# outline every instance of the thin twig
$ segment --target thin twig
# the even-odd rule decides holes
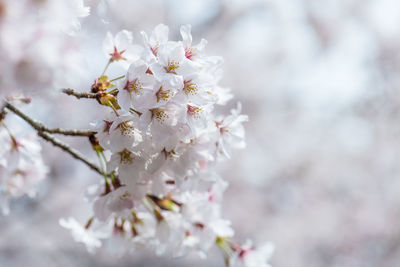
[[[55,134],[59,134],[73,136],[86,136],[88,137],[93,135],[96,134],[96,131],[84,130],[75,130],[77,129],[71,130],[67,130],[60,128],[56,128],[50,129],[45,127],[44,129],[45,132]]]
[[[68,144],[63,143],[51,135],[45,132],[39,131],[38,130],[38,135],[47,141],[51,142],[53,145],[58,147],[70,154],[70,155],[86,164],[87,166],[101,175],[103,175],[103,172],[94,164],[90,162],[86,159],[76,150],[67,145]]]
[[[9,110],[24,120],[36,130],[38,135],[47,141],[51,142],[55,146],[59,147],[64,151],[70,154],[70,155],[86,164],[87,166],[101,175],[103,175],[102,170],[97,166],[89,161],[76,150],[72,148],[68,145],[62,142],[53,136],[48,133],[61,133],[65,134],[68,133],[74,135],[82,134],[82,135],[92,137],[94,133],[93,131],[89,136],[85,134],[89,132],[81,131],[70,130],[54,129],[50,129],[34,119],[30,118],[30,117],[8,102],[5,102],[5,108]],[[106,174],[109,178],[112,174]]]
[[[98,95],[99,94],[94,93],[84,92],[78,92],[72,89],[68,88],[64,89],[62,89],[62,92],[68,95],[70,95],[74,96],[79,99],[82,98],[97,99]]]
[[[104,75],[109,66],[113,61],[111,58],[106,65],[101,75],[102,77]]]
[[[5,102],[5,107],[23,119],[29,124],[36,130],[41,132],[45,132],[53,134],[60,134],[74,136],[91,136],[95,134],[97,133],[95,131],[85,130],[67,130],[60,128],[49,128],[47,127],[42,123],[32,118],[25,114],[13,105],[8,102]]]
[[[7,113],[5,109],[6,107],[6,103],[4,102],[1,107],[0,110],[0,124],[2,121],[2,119],[3,121]]]

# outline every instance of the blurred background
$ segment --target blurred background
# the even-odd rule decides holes
[[[224,217],[231,219],[239,241],[249,237],[259,242],[270,241],[276,244],[276,252],[270,261],[273,267],[397,267],[400,263],[400,74],[400,1],[394,0],[164,0],[136,0],[90,1],[84,2],[91,7],[91,15],[81,20],[83,29],[75,35],[82,45],[79,49],[84,67],[77,81],[66,78],[68,85],[85,92],[104,67],[106,60],[101,47],[105,33],[127,29],[135,33],[135,43],[141,43],[140,30],[149,31],[160,22],[170,26],[170,39],[178,39],[180,24],[191,24],[195,43],[204,38],[208,40],[207,52],[211,55],[221,55],[225,58],[223,85],[231,88],[236,97],[227,109],[236,105],[236,101],[242,102],[244,111],[251,118],[246,125],[247,149],[238,152],[220,167],[220,174],[231,183],[224,200]],[[86,185],[94,184],[99,177],[83,165],[49,145],[44,143],[45,158],[51,168],[50,178],[42,184],[39,197],[33,200],[27,198],[12,202],[10,216],[0,218],[0,266],[94,266],[98,267],[123,266],[224,266],[223,259],[217,251],[211,253],[206,261],[191,257],[184,259],[156,258],[152,255],[140,252],[120,258],[104,249],[95,255],[88,254],[82,245],[75,243],[69,233],[58,225],[58,218],[73,216],[83,222],[89,218],[90,205],[83,200]],[[49,125],[83,129],[103,110],[89,100],[78,101],[52,90],[45,98],[36,98],[27,110]],[[87,141],[63,138],[94,159]],[[120,74],[118,67],[112,66],[111,73]],[[60,117],[45,115],[57,111]],[[79,104],[86,105],[83,113]]]

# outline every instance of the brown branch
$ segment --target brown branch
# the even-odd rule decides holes
[[[98,166],[90,162],[80,154],[80,152],[72,148],[68,145],[64,143],[63,143],[56,138],[46,132],[38,131],[38,135],[47,141],[60,148],[71,155],[73,157],[81,161],[87,165],[87,166],[101,175],[103,175],[103,173]]]
[[[70,95],[74,96],[79,99],[82,98],[97,99],[98,95],[99,94],[94,93],[82,92],[76,92],[75,90],[68,88],[66,89],[62,89],[62,92],[68,95]]]
[[[8,102],[5,102],[4,107],[12,112],[24,120],[36,130],[38,135],[47,141],[60,148],[69,154],[76,159],[80,160],[84,163],[91,169],[95,171],[101,175],[103,175],[103,173],[99,167],[89,161],[76,150],[72,148],[68,145],[62,142],[53,136],[48,133],[60,133],[65,134],[85,136],[89,136],[89,139],[93,137],[95,132],[91,132],[91,134],[85,135],[90,132],[86,131],[68,130],[58,129],[60,128],[54,129],[50,129],[45,126],[41,123],[33,119]],[[112,174],[107,174],[108,178]]]
[[[95,131],[85,130],[67,130],[60,128],[49,128],[47,127],[42,123],[32,118],[25,114],[13,105],[8,102],[5,102],[5,107],[23,119],[29,124],[36,130],[41,132],[45,132],[53,134],[60,134],[74,136],[86,136],[88,137],[93,135],[97,133]]]
[[[55,134],[59,134],[73,136],[85,136],[89,137],[94,135],[98,132],[95,131],[85,130],[75,130],[77,129],[71,130],[67,130],[60,128],[56,128],[50,129],[46,127],[44,127],[44,132]]]
[[[5,103],[1,106],[0,111],[0,123],[4,120],[7,113],[5,109],[6,107]]]

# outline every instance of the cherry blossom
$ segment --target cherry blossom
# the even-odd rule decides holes
[[[230,262],[232,266],[243,267],[270,267],[268,262],[274,250],[274,245],[267,243],[261,246],[257,247],[252,246],[251,241],[247,241],[244,245],[239,247],[235,247],[235,252],[231,258]]]
[[[104,39],[103,44],[103,49],[106,55],[109,57],[110,61],[124,61],[129,60],[125,57],[130,53],[127,50],[131,48],[133,37],[132,33],[126,30],[123,30],[119,32],[114,36],[110,33],[112,32],[107,32],[106,38]]]
[[[263,249],[257,250],[246,246],[240,247],[230,240],[235,236],[230,222],[221,216],[221,203],[227,184],[215,171],[216,162],[230,157],[233,148],[243,148],[245,144],[243,123],[248,119],[246,115],[241,115],[241,103],[227,115],[215,111],[214,105],[224,105],[232,96],[229,90],[219,86],[222,58],[207,56],[204,50],[206,41],[202,40],[198,46],[192,46],[192,39],[189,26],[185,25],[181,27],[182,41],[168,41],[168,27],[162,24],[157,26],[149,38],[146,33],[142,33],[145,46],[140,58],[132,61],[124,78],[116,84],[116,104],[110,114],[94,124],[98,132],[99,142],[111,156],[107,159],[106,170],[114,174],[99,185],[105,189],[97,192],[93,200],[94,219],[103,224],[114,223],[114,229],[109,238],[132,248],[123,251],[134,251],[135,246],[144,246],[153,250],[158,255],[169,254],[179,257],[194,252],[203,258],[214,244],[220,246],[224,250],[231,249],[233,253],[226,255],[233,258],[228,262],[253,266],[261,263]],[[114,44],[116,53],[111,54],[111,61],[123,60],[124,50],[117,43],[118,36],[112,42],[112,37],[108,32],[106,41]],[[121,31],[125,41],[130,44],[130,34]]]
[[[76,220],[71,217],[67,219],[60,219],[59,224],[63,227],[70,230],[75,241],[84,244],[90,253],[94,253],[95,249],[100,247],[102,243],[101,240],[108,236],[107,226],[102,229],[97,231],[94,231],[88,227],[92,224],[91,219],[88,223],[86,227],[82,225]]]
[[[0,149],[0,197],[1,207],[4,214],[9,214],[9,199],[18,198],[27,195],[30,197],[34,197],[36,193],[36,187],[46,176],[48,169],[43,162],[41,154],[41,147],[35,135],[31,134],[23,134],[19,131],[12,133],[0,123],[0,142],[2,145]]]

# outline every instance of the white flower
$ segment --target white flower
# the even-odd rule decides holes
[[[75,241],[84,244],[90,253],[94,253],[95,249],[101,247],[102,243],[100,239],[103,239],[109,236],[109,232],[105,229],[97,231],[94,231],[90,229],[87,229],[77,221],[71,217],[67,219],[63,218],[59,220],[59,224],[63,227],[70,230]]]
[[[207,129],[207,125],[210,119],[210,118],[209,114],[213,108],[213,105],[197,106],[189,104],[187,106],[186,119],[186,123],[189,128],[190,128],[193,137],[199,136],[200,133],[204,132],[204,129]]]
[[[217,120],[217,126],[220,132],[220,137],[218,142],[218,146],[220,154],[228,158],[230,157],[231,148],[238,148],[236,149],[244,148],[246,144],[244,140],[245,136],[245,131],[242,123],[248,121],[248,116],[240,114],[241,112],[241,105],[239,102],[236,109],[232,109],[230,115],[223,119],[219,123]]]
[[[202,53],[204,49],[207,44],[207,42],[205,39],[201,39],[200,43],[196,46],[192,46],[192,44],[191,25],[182,25],[180,29],[180,31],[182,38],[182,42],[185,49],[185,55],[187,59],[194,60],[201,59],[203,55],[202,54]]]
[[[155,28],[149,38],[146,33],[142,31],[141,33],[143,37],[143,41],[145,46],[145,48],[143,52],[143,57],[147,62],[152,63],[156,60],[156,58],[160,45],[167,43],[168,39],[169,28],[165,25],[164,24],[160,24],[155,27]]]
[[[98,137],[100,145],[104,148],[106,149],[110,149],[110,141],[111,143],[110,136],[110,132],[111,126],[113,123],[115,119],[115,114],[112,114],[112,116],[109,116],[101,120],[98,120],[90,124],[93,130],[97,132],[96,136]]]
[[[217,105],[226,105],[227,102],[233,98],[233,94],[232,94],[230,89],[218,86],[216,86],[215,88],[214,86],[212,93],[216,98],[217,99],[216,102]]]
[[[66,9],[63,10],[63,14],[69,14],[70,18],[68,19],[72,22],[70,22],[70,28],[65,28],[66,33],[73,33],[76,31],[80,30],[81,26],[79,21],[78,18],[82,18],[88,16],[90,12],[90,7],[84,6],[84,4],[83,0],[70,0],[72,1],[67,1],[67,4],[68,10]],[[68,11],[69,13],[66,12]]]
[[[134,206],[134,201],[142,199],[144,195],[138,196],[133,196],[127,186],[121,186],[115,190],[105,195],[99,196],[94,202],[93,207],[95,216],[101,221],[106,221],[112,213],[116,213],[120,216],[124,216],[128,215]]]
[[[109,149],[113,152],[118,152],[127,149],[131,151],[138,150],[137,146],[141,143],[143,139],[141,133],[139,129],[139,116],[134,112],[132,113],[126,113],[122,115],[117,116],[113,121],[110,127],[109,132],[109,139],[112,140],[109,145]]]
[[[161,82],[165,79],[171,79],[175,75],[179,75],[183,77],[183,79],[197,71],[196,66],[189,60],[185,56],[185,51],[183,45],[180,43],[176,43],[170,42],[162,45],[158,48],[157,57],[157,62],[152,63],[150,66],[151,71],[153,72],[154,76],[157,80]]]
[[[162,107],[152,109],[142,114],[140,118],[142,122],[142,125],[150,127],[150,132],[155,146],[162,149],[172,150],[187,134],[187,130],[182,123],[184,122],[186,114],[186,108],[183,106],[170,102]]]
[[[181,231],[182,223],[181,215],[176,213],[168,212],[161,212],[163,219],[157,223],[156,228],[155,237],[157,241],[157,245],[156,252],[157,255],[161,255],[165,254],[169,252],[173,252],[179,245],[185,237],[185,232]]]
[[[0,143],[3,145],[0,148],[0,200],[2,204],[2,209],[4,214],[9,214],[8,199],[17,198],[27,195],[30,197],[34,197],[36,193],[36,187],[46,176],[48,169],[44,164],[41,155],[41,147],[35,135],[25,134],[20,134],[19,131],[14,132],[15,135],[11,136],[0,124]]]
[[[172,76],[167,78],[157,83],[155,89],[155,94],[152,95],[152,98],[150,103],[149,108],[155,108],[159,107],[164,106],[172,99],[174,99],[174,97],[183,86],[183,82],[182,77],[174,75]]]
[[[131,185],[138,185],[142,183],[141,178],[141,173],[145,171],[146,165],[146,159],[138,154],[126,149],[112,154],[110,160],[107,165],[107,169],[111,171],[116,169],[118,170],[118,174],[122,184],[130,186]]]
[[[130,65],[125,79],[122,84],[121,89],[118,95],[118,101],[122,108],[128,110],[132,108],[137,111],[142,111],[148,108],[144,95],[154,94],[154,87],[156,82],[153,77],[153,76],[148,73],[149,66],[143,60],[139,59],[140,60],[135,61]]]
[[[122,30],[114,36],[108,31],[106,37],[103,42],[103,49],[105,53],[109,58],[110,61],[116,61],[120,62],[127,67],[132,60],[137,59],[137,55],[140,53],[141,47],[132,45],[133,37],[132,33],[126,30]]]
[[[203,72],[196,72],[198,73],[193,73],[187,76],[186,77],[183,84],[183,88],[181,94],[185,99],[185,103],[191,103],[195,105],[204,105],[212,103],[213,105],[216,100],[216,97],[213,92],[215,86],[215,82],[213,78],[209,75]]]
[[[123,108],[130,109],[143,113],[149,110],[160,107],[165,106],[177,93],[182,87],[183,82],[181,77],[177,76],[173,76],[168,79],[165,79],[160,82],[156,80],[150,75],[145,77],[148,78],[147,83],[140,78],[136,78],[131,82],[127,82],[128,88],[126,85],[124,88],[121,95],[118,98],[122,104]]]
[[[133,221],[137,236],[135,237],[134,241],[143,245],[146,245],[147,241],[155,236],[155,231],[157,222],[155,217],[151,214],[147,212],[138,212],[134,214],[136,216]]]

